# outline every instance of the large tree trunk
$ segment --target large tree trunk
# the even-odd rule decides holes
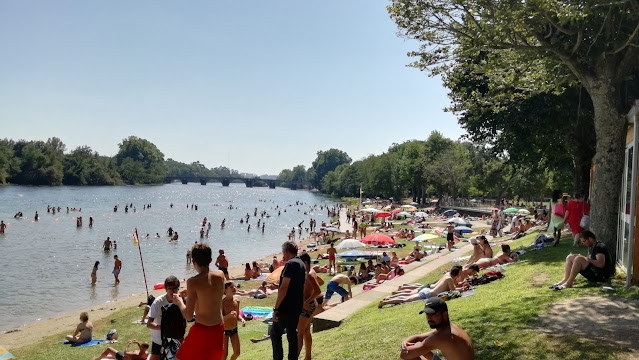
[[[606,244],[613,260],[616,260],[617,240],[617,230],[619,203],[624,162],[625,140],[627,126],[620,91],[620,87],[610,81],[610,77],[604,75],[585,84],[593,102],[595,115],[596,145],[596,153],[593,160],[595,164],[593,187],[591,197],[591,229],[596,235],[598,239]]]

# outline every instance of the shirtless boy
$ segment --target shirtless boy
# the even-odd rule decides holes
[[[120,270],[121,272],[122,263],[119,259],[117,255],[114,255],[114,260],[115,260],[113,273],[115,278],[115,283],[118,284],[120,283],[119,276]]]
[[[327,285],[327,288],[325,296],[325,303],[329,303],[328,302],[332,296],[336,291],[341,297],[342,302],[346,301],[350,297],[352,297],[351,285],[357,284],[357,280],[354,276],[350,277],[350,278],[343,274],[338,274],[332,278]],[[347,291],[339,285],[348,285],[348,291]]]
[[[242,321],[242,326],[245,327],[245,319],[239,314],[239,305],[240,301],[234,298],[237,291],[235,284],[231,281],[224,284],[225,290],[224,289],[225,296],[222,302],[222,311],[224,323],[224,342],[223,340],[224,349],[222,359],[225,360],[228,358],[228,344],[230,339],[233,349],[233,353],[230,360],[234,360],[238,358],[240,354],[240,341],[238,333],[238,320]]]
[[[297,328],[298,336],[298,358],[304,343],[305,349],[305,360],[310,360],[311,358],[312,339],[311,332],[311,322],[317,308],[316,298],[320,295],[321,291],[317,275],[311,268],[311,257],[306,253],[304,253],[299,256],[306,268],[306,275],[303,292],[303,299],[304,299],[302,311],[300,315]]]
[[[336,270],[336,257],[337,251],[334,247],[334,243],[332,241],[330,245],[330,246],[327,250],[329,262],[329,272],[337,271]]]
[[[461,291],[464,289],[457,286],[459,276],[462,270],[460,266],[454,266],[448,274],[444,275],[437,283],[429,286],[423,286],[419,289],[412,290],[408,292],[400,292],[394,295],[392,295],[383,299],[379,302],[378,307],[381,308],[385,305],[411,302],[419,300],[425,300],[436,296],[445,291]]]
[[[219,254],[216,260],[215,265],[221,271],[222,271],[226,280],[230,280],[229,274],[228,271],[228,261],[224,253],[224,250],[220,249]]]
[[[86,343],[92,340],[92,334],[93,326],[89,319],[87,312],[82,312],[80,315],[81,322],[77,325],[76,329],[73,335],[67,335],[66,339],[68,342],[81,344]]]
[[[192,320],[196,311],[198,316],[194,324],[190,329],[177,354],[177,359],[185,360],[200,359],[221,359],[223,354],[223,345],[224,327],[221,304],[224,290],[224,274],[218,270],[210,270],[209,266],[212,260],[211,248],[207,244],[199,243],[192,248],[192,257],[193,267],[199,273],[187,280],[187,304],[181,296],[177,295],[175,301],[187,322]]]
[[[406,360],[416,359],[439,360],[439,356],[435,355],[432,350],[439,349],[446,359],[467,360],[473,360],[475,357],[471,339],[465,331],[454,324],[450,323],[447,306],[443,300],[437,297],[427,299],[424,309],[418,314],[426,314],[429,327],[433,330],[423,334],[411,336],[404,340],[400,346],[400,358]]]

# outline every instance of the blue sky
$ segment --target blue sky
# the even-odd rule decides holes
[[[115,155],[120,140],[132,134],[154,142],[167,157],[184,162],[200,161],[210,167],[224,165],[245,172],[272,174],[299,164],[309,166],[319,150],[337,148],[345,151],[355,160],[385,151],[394,142],[426,138],[434,129],[455,140],[463,133],[453,115],[442,110],[450,103],[439,79],[405,66],[412,60],[405,55],[418,44],[397,37],[395,24],[388,18],[385,1],[372,0],[311,2],[307,1],[49,1],[0,1],[0,137],[32,139],[61,138],[69,150],[84,144],[105,155]]]

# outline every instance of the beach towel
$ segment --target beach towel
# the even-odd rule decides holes
[[[6,360],[15,359],[14,355],[9,352],[5,349],[1,347],[0,348],[0,360]]]
[[[107,342],[107,340],[93,339],[91,341],[84,343],[72,343],[68,341],[61,341],[58,343],[66,345],[79,346],[86,347],[93,346],[105,343]]]
[[[265,316],[271,313],[272,313],[273,309],[272,307],[252,306],[250,307],[245,307],[239,310],[245,314],[250,314],[254,317],[256,316],[261,317]]]

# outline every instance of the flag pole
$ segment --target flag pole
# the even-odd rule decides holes
[[[137,232],[137,227],[135,230],[134,239],[134,243],[136,243],[138,247],[140,256],[141,263],[143,274],[145,285],[145,286],[147,297],[148,299],[149,293],[145,272],[142,255],[141,251],[141,247],[139,241],[138,233]]]

